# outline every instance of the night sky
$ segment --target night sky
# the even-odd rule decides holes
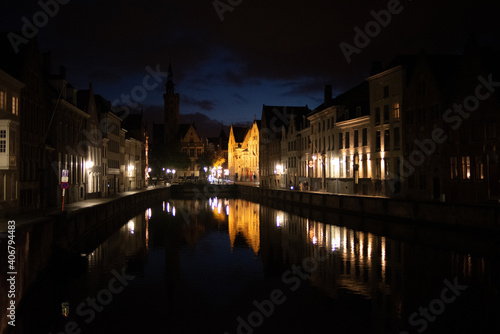
[[[500,39],[498,24],[500,1],[446,1],[408,0],[398,1],[250,0],[190,0],[59,0],[59,7],[44,23],[42,14],[36,17],[41,21],[37,34],[42,52],[50,50],[54,72],[61,65],[66,65],[68,81],[78,89],[87,89],[89,81],[93,83],[94,91],[117,104],[123,94],[146,92],[146,96],[137,94],[129,99],[151,117],[161,121],[165,77],[159,76],[160,84],[149,78],[147,91],[143,82],[149,67],[165,73],[171,60],[177,92],[181,95],[180,114],[200,113],[226,124],[250,121],[261,116],[262,105],[307,105],[312,109],[322,102],[324,84],[332,84],[334,96],[361,82],[368,76],[372,61],[379,60],[386,64],[398,54],[418,53],[422,47],[428,53],[462,53],[466,37],[473,34],[481,46],[498,46]],[[0,12],[0,31],[22,31],[24,23],[23,16],[33,23],[33,16],[43,10],[38,1],[15,0]],[[392,10],[390,21],[385,26],[370,24],[372,37],[353,52],[349,64],[339,45],[343,42],[355,47],[355,26],[364,32],[366,24],[375,20],[373,13],[388,9]],[[388,21],[387,16],[380,14],[380,20]],[[57,0],[40,0],[51,4]]]

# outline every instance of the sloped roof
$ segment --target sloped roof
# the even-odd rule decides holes
[[[353,110],[348,116],[342,112],[337,114],[337,121],[343,121],[348,119],[352,119],[358,117],[355,112],[357,107],[361,107],[361,116],[369,115],[369,84],[367,81],[363,81],[363,82],[356,86],[350,89],[345,92],[338,95],[334,98],[327,104],[323,103],[321,104],[312,111],[311,115],[321,112],[323,110],[332,106],[341,106],[348,110]],[[297,124],[300,120],[296,121],[296,127],[298,126]]]

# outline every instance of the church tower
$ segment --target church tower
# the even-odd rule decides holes
[[[177,140],[177,136],[179,127],[179,94],[174,92],[174,88],[172,68],[170,62],[169,64],[168,73],[166,87],[166,93],[163,95],[164,99],[164,122],[165,126],[164,135],[164,143],[167,145],[174,143],[174,140]]]

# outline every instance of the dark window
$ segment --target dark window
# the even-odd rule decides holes
[[[417,83],[417,95],[420,96],[424,96],[426,91],[426,88],[425,81],[422,80]]]
[[[425,190],[426,188],[426,175],[424,174],[420,174],[419,177],[419,187],[421,190]]]
[[[380,151],[381,149],[381,136],[380,131],[376,131],[376,151]]]
[[[418,110],[418,118],[419,122],[424,122],[426,121],[425,108],[421,108],[419,109]]]
[[[345,148],[349,148],[350,146],[350,134],[351,133],[347,132],[345,134]]]
[[[389,105],[384,105],[384,116],[383,114],[384,120],[384,124],[389,123]]]
[[[384,133],[384,149],[385,151],[389,151],[390,149],[390,130],[386,129]]]
[[[409,124],[413,124],[414,120],[413,110],[409,109],[408,112],[407,117],[406,115],[407,123]]]
[[[354,147],[358,147],[358,130],[354,130],[354,141],[353,145]]]
[[[367,128],[363,128],[362,133],[362,146],[367,146]]]
[[[389,96],[389,86],[384,86],[383,89],[383,98],[388,98]]]
[[[400,131],[399,127],[395,127],[394,130],[394,135],[393,133],[394,140],[393,138],[394,144],[394,149],[399,149],[400,143]]]
[[[343,133],[339,133],[339,149],[343,149]]]
[[[375,112],[375,125],[379,125],[380,123],[380,108],[378,107],[376,107]]]
[[[415,175],[410,175],[408,178],[408,188],[410,189],[414,189],[415,185]]]

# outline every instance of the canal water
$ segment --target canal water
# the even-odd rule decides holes
[[[19,311],[16,328],[9,333],[229,333],[499,333],[500,327],[497,319],[499,312],[500,263],[497,241],[471,235],[457,235],[448,231],[430,230],[423,234],[409,224],[370,232],[370,226],[387,226],[386,222],[372,221],[359,224],[360,217],[319,214],[302,216],[240,199],[212,198],[206,201],[171,200],[155,205],[124,222],[123,226],[102,242],[94,243],[87,241],[70,255],[60,255],[34,285]]]

